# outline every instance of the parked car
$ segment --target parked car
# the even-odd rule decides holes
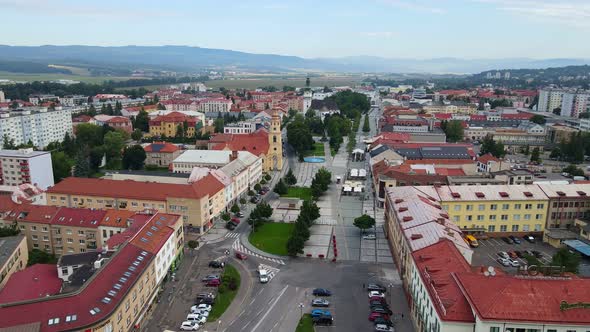
[[[230,230],[230,231],[235,229],[236,227],[236,225],[230,221],[231,222],[227,222],[225,227],[229,230]]]
[[[377,317],[376,319],[375,317],[374,324],[376,325],[380,325],[393,326],[393,323],[388,319],[386,319],[382,317]]]
[[[191,314],[193,311],[200,310],[208,311],[210,312],[212,308],[212,306],[207,304],[200,304],[198,305],[193,305],[191,308]]]
[[[370,298],[375,297],[384,297],[384,294],[378,291],[370,291],[368,294],[369,299]]]
[[[510,260],[507,258],[501,258],[503,257],[499,258],[498,259],[497,261],[502,265],[506,267],[510,266]]]
[[[364,235],[362,238],[366,240],[376,240],[376,235],[374,234],[366,234],[368,235]]]
[[[521,251],[515,250],[517,251],[514,251],[518,258],[523,258],[524,256],[523,252]]]
[[[222,282],[218,279],[214,279],[206,282],[205,286],[210,287],[218,287],[221,283]]]
[[[237,225],[240,224],[240,219],[236,217],[233,218],[232,217],[230,221],[235,224]]]
[[[502,237],[501,239],[508,244],[513,244],[513,241],[508,237]]]
[[[381,307],[371,307],[371,312],[381,313],[384,314],[391,315],[393,313],[390,309]]]
[[[205,282],[213,280],[219,280],[220,278],[220,276],[218,275],[208,275],[204,277],[200,280],[204,282]]]
[[[235,255],[236,258],[241,260],[245,260],[247,259],[247,255],[243,253],[239,252],[236,252]]]
[[[259,195],[263,195],[267,193],[267,192],[261,189],[258,193]]]
[[[388,308],[389,307],[387,303],[384,298],[379,298],[379,300],[373,300],[369,301],[369,305],[372,307],[373,306],[379,306]]]
[[[369,291],[378,291],[384,293],[386,292],[386,288],[378,284],[374,283],[369,283],[368,285],[367,283],[366,289]]]
[[[502,258],[508,259],[509,257],[509,256],[506,252],[502,251],[500,252],[498,252],[498,256],[500,256]]]
[[[515,251],[509,251],[508,254],[510,258],[514,258],[513,259],[518,257]]]
[[[209,267],[216,268],[223,268],[224,266],[224,262],[216,261],[210,261],[208,265]]]
[[[538,258],[542,258],[543,256],[544,255],[540,252],[535,250],[532,250],[532,255],[533,253],[534,257]]]
[[[378,313],[373,312],[369,314],[368,318],[370,321],[374,321],[376,318],[380,317],[385,319],[388,320],[390,319],[389,316],[390,315]]]
[[[520,264],[517,260],[513,259],[511,259],[510,261],[509,259],[510,265],[510,266],[515,267],[519,267],[520,265]]]
[[[329,302],[328,300],[321,298],[314,298],[311,303],[312,307],[328,307],[330,303]]]
[[[241,218],[243,218],[245,216],[243,212],[240,211],[240,212],[235,213],[235,216]]]
[[[323,316],[330,317],[332,316],[330,311],[326,310],[319,309],[315,309],[311,311],[311,316],[314,317],[321,317]]]
[[[199,323],[200,324],[204,324],[206,321],[206,317],[202,316],[203,315],[193,314],[188,314],[186,320],[187,321],[194,321]]]
[[[209,305],[213,305],[215,302],[214,298],[200,298],[202,299],[197,299],[196,304],[198,305],[205,304]]]
[[[535,243],[535,239],[534,236],[530,235],[525,235],[523,238],[530,243]]]
[[[197,309],[193,310],[194,305],[192,308],[191,306],[191,314],[197,314],[205,317],[206,319],[209,315],[209,311],[205,310]]]
[[[525,250],[524,252],[525,254],[530,256],[535,257],[535,255],[532,250]]]
[[[251,204],[252,203],[258,203],[258,199],[259,201],[258,197],[254,196],[250,199]]]
[[[376,324],[374,330],[380,332],[393,332],[395,331],[393,327],[383,324]]]
[[[332,325],[333,323],[333,318],[332,316],[326,317],[328,316],[323,316],[319,317],[312,317],[312,321],[314,325]]]
[[[518,238],[512,235],[511,234],[509,238],[516,244],[521,244],[521,240]]]
[[[327,289],[323,288],[317,288],[313,290],[312,294],[315,296],[331,296],[331,292]]]
[[[374,297],[370,297],[369,300],[370,302],[374,301],[378,301],[382,299],[383,302],[385,302],[385,301],[384,297],[376,296],[372,296]]]
[[[199,293],[197,296],[197,300],[202,299],[209,298],[213,299],[215,298],[215,294],[211,292],[202,292],[204,293]]]
[[[197,331],[200,326],[198,322],[196,321],[185,321],[181,323],[180,330],[183,331]]]

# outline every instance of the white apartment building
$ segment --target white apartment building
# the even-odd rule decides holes
[[[584,119],[580,119],[579,125],[579,129],[586,132],[590,131],[590,119],[586,119],[588,118]]]
[[[0,185],[17,186],[24,183],[31,183],[44,190],[54,185],[54,181],[53,174],[51,156],[50,152],[40,151],[35,151],[31,148],[26,149],[12,150],[0,150]]]
[[[552,112],[556,108],[561,107],[562,103],[563,96],[566,91],[559,89],[541,89],[539,92],[539,99],[537,109],[540,112]]]
[[[583,90],[548,89],[541,89],[539,92],[539,100],[537,110],[541,112],[551,112],[557,108],[561,108],[560,115],[563,116],[572,117],[576,118],[582,113],[589,111],[590,101],[590,92]]]
[[[252,133],[256,131],[256,124],[255,122],[251,122],[243,121],[244,122],[232,123],[228,124],[224,126],[224,134],[247,134]]]
[[[9,139],[13,139],[15,145],[25,144],[31,141],[33,145],[39,148],[45,148],[50,142],[62,141],[66,133],[72,134],[73,130],[71,115],[71,110],[58,107],[54,110],[49,110],[46,108],[42,108],[33,111],[27,110],[19,110],[0,113],[0,137],[6,135]]]
[[[5,95],[3,91],[1,89],[0,91],[0,102],[5,102]]]
[[[59,97],[59,101],[62,106],[66,106],[70,107],[80,105],[87,103],[88,99],[89,98],[83,95],[68,95],[63,97]]]
[[[209,98],[207,99],[203,99],[199,100],[198,111],[205,113],[210,112],[229,112],[233,103],[230,99],[220,98]]]

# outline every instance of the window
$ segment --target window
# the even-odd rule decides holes
[[[508,220],[508,215],[501,215],[501,220]]]
[[[485,205],[483,204],[479,204],[478,206],[478,210],[481,211],[485,210]]]
[[[455,222],[459,222],[460,220],[460,216],[453,216],[454,223]]]
[[[512,225],[512,230],[513,232],[517,232],[519,229],[519,225]]]
[[[513,216],[513,220],[517,221],[520,220],[520,215],[518,214],[514,214]]]
[[[122,318],[122,311],[119,311],[117,315],[117,322],[120,322]]]
[[[73,239],[69,238],[67,238],[67,243],[73,243]]]
[[[509,204],[503,204],[502,207],[503,210],[508,210],[510,208]]]
[[[496,215],[490,215],[489,218],[490,221],[495,221],[496,219]]]
[[[488,232],[495,232],[495,225],[489,225],[488,228]]]
[[[521,204],[515,204],[514,207],[514,209],[519,210],[521,209]]]
[[[535,224],[535,231],[541,231],[541,224]]]
[[[32,239],[34,240],[38,240],[38,236],[36,235],[32,235]]]
[[[85,244],[85,240],[81,239],[79,241],[80,244]]]
[[[483,221],[484,219],[484,215],[478,215],[477,218],[478,221]]]
[[[490,327],[490,332],[500,332],[500,327]]]
[[[544,208],[544,204],[537,204],[537,209],[543,209]]]
[[[529,210],[532,209],[532,204],[525,204],[525,209]]]
[[[524,225],[523,226],[523,231],[529,231],[530,227],[530,225],[526,224]]]
[[[129,310],[130,306],[130,300],[127,300],[125,304],[125,311],[127,312]]]
[[[473,205],[469,205],[471,204],[467,205],[466,206],[466,210],[468,211],[472,211],[473,209]]]
[[[72,234],[72,230],[71,229],[67,229],[66,232],[67,235],[71,235]]]
[[[137,207],[138,205],[138,203],[136,202],[131,202],[131,206],[133,207]]]
[[[538,220],[542,219],[542,216],[544,215],[540,214],[536,214],[536,220]]]
[[[78,233],[78,235],[83,236],[84,235],[84,231],[83,230],[79,230]]]
[[[530,220],[531,219],[531,215],[529,214],[525,214],[524,216],[524,220]]]
[[[454,208],[455,211],[460,211],[461,210],[461,206],[459,205],[455,205]]]
[[[502,232],[506,232],[507,230],[507,225],[501,225],[500,227],[500,231]]]
[[[42,227],[42,232],[48,232],[48,227],[44,227],[46,226]]]
[[[497,210],[497,204],[491,204],[490,207],[491,210]]]
[[[467,215],[469,216],[466,216],[467,221],[472,221],[472,215]]]
[[[37,229],[37,227],[35,226],[31,226],[31,230],[34,231],[38,230]]]

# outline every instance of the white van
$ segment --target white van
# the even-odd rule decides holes
[[[260,269],[259,272],[259,279],[261,283],[267,283],[269,280],[268,271],[264,269]]]

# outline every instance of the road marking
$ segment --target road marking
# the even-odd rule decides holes
[[[266,312],[259,321],[253,328],[251,331],[254,332],[260,325],[270,313],[276,304],[284,294],[289,286],[288,284],[287,286],[285,286],[276,299],[273,301],[269,307],[270,309],[266,311]]]

